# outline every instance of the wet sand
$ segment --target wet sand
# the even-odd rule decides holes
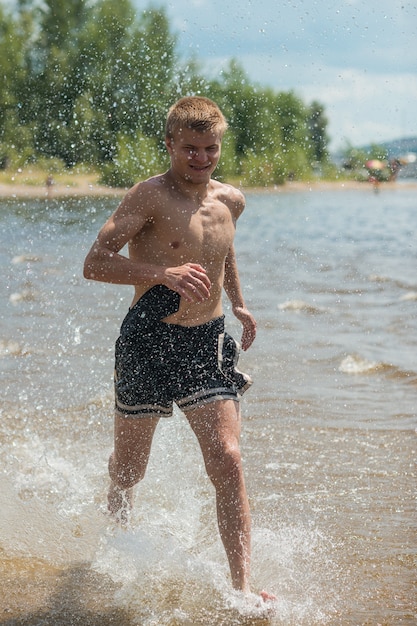
[[[29,198],[33,199],[42,198],[81,197],[92,196],[100,197],[107,196],[112,196],[121,197],[126,193],[126,189],[116,188],[93,184],[83,180],[71,185],[57,183],[49,187],[39,185],[21,184],[0,184],[0,198]]]

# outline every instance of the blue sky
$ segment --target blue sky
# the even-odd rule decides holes
[[[166,7],[171,27],[178,37],[178,50],[184,59],[194,55],[202,63],[206,74],[213,77],[218,76],[231,58],[237,58],[252,82],[279,90],[292,90],[307,103],[317,99],[324,104],[329,122],[328,129],[333,150],[345,146],[347,141],[355,145],[380,142],[407,136],[417,136],[417,2],[405,0],[342,0],[336,1],[312,0],[154,0],[151,6]],[[150,3],[143,0],[132,0],[139,11],[149,7]]]

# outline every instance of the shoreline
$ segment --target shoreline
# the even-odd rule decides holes
[[[111,197],[120,198],[124,196],[128,190],[127,188],[112,188],[81,180],[75,184],[70,185],[58,183],[48,186],[21,183],[17,184],[9,183],[0,183],[0,199],[48,199],[72,197]],[[369,182],[348,181],[322,181],[300,182],[286,182],[285,184],[268,187],[240,187],[244,193],[277,193],[300,192],[319,192],[356,190],[361,191],[373,188]],[[387,189],[392,190],[417,189],[417,180],[411,179],[401,179],[394,182],[387,182],[379,184],[379,190]]]
[[[121,197],[126,193],[127,189],[119,188],[114,188],[88,183],[82,181],[74,185],[68,185],[60,183],[55,183],[49,186],[35,185],[22,183],[16,184],[10,183],[0,184],[0,199],[14,199],[18,198],[35,199],[47,199],[77,197],[107,197]]]
[[[286,182],[282,185],[278,185],[267,187],[259,187],[241,188],[246,193],[279,193],[310,192],[318,193],[331,191],[336,192],[373,190],[373,184],[367,181],[362,182],[349,180],[339,181],[334,181],[316,180],[311,182],[303,181]],[[413,179],[402,179],[392,182],[384,182],[379,184],[376,190],[378,191],[386,189],[392,190],[417,189],[417,180]]]

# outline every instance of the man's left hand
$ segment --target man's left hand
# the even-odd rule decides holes
[[[256,322],[253,316],[250,312],[246,307],[234,307],[233,312],[235,316],[241,323],[243,327],[241,342],[242,348],[245,351],[251,346],[256,336]]]

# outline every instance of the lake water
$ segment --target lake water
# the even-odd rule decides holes
[[[2,368],[0,510],[0,624],[187,626],[280,625],[284,626],[417,624],[416,542],[417,284],[417,189],[400,184],[376,194],[366,185],[360,190],[247,194],[247,209],[240,220],[236,242],[243,289],[260,328],[255,345],[241,357],[241,369],[250,372],[255,382],[244,398],[242,447],[253,520],[253,590],[265,588],[279,596],[275,615],[269,617],[231,589],[228,570],[216,526],[213,490],[205,475],[199,451],[185,419],[178,411],[172,420],[160,421],[147,475],[138,489],[131,528],[125,532],[112,529],[104,513],[107,487],[107,459],[112,447],[112,393],[113,345],[132,296],[130,288],[87,282],[82,277],[82,261],[100,226],[117,205],[115,199],[2,200],[0,204],[1,244],[0,364]],[[239,336],[239,327],[225,304],[229,331]]]

